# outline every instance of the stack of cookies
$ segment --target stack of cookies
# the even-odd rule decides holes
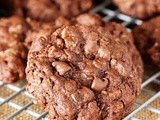
[[[148,59],[152,61],[155,66],[160,67],[160,18],[158,17],[134,28],[132,34],[119,24],[114,22],[105,22],[99,15],[86,13],[88,11],[93,7],[93,0],[10,0],[6,0],[1,3],[3,9],[8,12],[0,17],[0,67],[0,81],[7,83],[12,83],[17,80],[26,78],[28,82],[27,90],[34,98],[34,103],[40,105],[45,111],[49,112],[49,120],[90,120],[91,118],[94,120],[110,120],[121,119],[127,115],[131,110],[133,104],[140,92],[140,87],[143,76],[143,64],[140,53],[144,56],[148,55]],[[130,11],[132,12],[126,14],[134,15],[135,14],[140,18],[149,17],[159,13],[158,5],[155,4],[156,8],[157,9],[144,15],[146,9],[142,10],[142,13],[139,13],[139,9],[144,7],[149,8],[155,6],[149,6],[148,2],[143,2],[145,0],[131,0],[131,3],[125,2],[126,3],[125,7],[120,7],[125,0],[115,0],[115,4],[119,7],[121,11],[125,13]],[[137,7],[138,1],[142,7]],[[139,15],[135,13],[138,11]]]

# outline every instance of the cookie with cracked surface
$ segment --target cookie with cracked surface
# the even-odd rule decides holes
[[[155,17],[157,18],[152,18],[152,19],[143,23],[142,25],[138,26],[135,27],[132,32],[135,40],[135,44],[144,58],[145,60],[147,56],[151,62],[152,63],[156,66],[160,68],[160,17]]]
[[[42,108],[49,112],[50,118],[52,120],[90,120],[91,115],[93,120],[116,119],[120,119],[130,112],[131,107],[137,97],[140,93],[140,86],[143,74],[143,66],[141,58],[133,43],[132,35],[125,30],[122,26],[116,23],[108,23],[104,22],[97,17],[92,17],[95,15],[85,15],[85,18],[92,18],[91,21],[86,21],[82,19],[82,16],[76,19],[74,24],[69,25],[59,28],[47,37],[41,37],[33,42],[29,51],[28,60],[26,71],[28,84],[27,87],[27,91],[34,96],[34,102],[40,104]]]
[[[52,21],[59,17],[59,16],[68,17],[66,18],[71,18],[71,17],[79,15],[81,13],[88,11],[92,6],[92,0],[59,0],[23,0],[22,3],[22,5],[24,9],[27,16],[37,20],[47,22]]]
[[[14,82],[19,79],[21,79],[25,77],[25,68],[27,55],[27,51],[25,45],[24,47],[23,41],[25,37],[25,33],[28,29],[27,25],[24,22],[21,18],[14,16],[7,18],[0,18],[0,39],[0,67],[1,65],[0,74],[0,81],[4,82],[5,83],[10,83]]]
[[[115,5],[117,5],[120,10],[121,11],[126,14],[129,15],[142,19],[143,19],[154,16],[154,15],[159,14],[160,14],[160,0],[114,0]]]

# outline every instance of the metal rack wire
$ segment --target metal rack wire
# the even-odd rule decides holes
[[[32,101],[32,96],[31,96],[25,91],[26,83],[23,81],[18,81],[17,83],[11,84],[4,84],[0,81],[0,120],[11,120],[9,119],[15,120],[19,119],[20,120],[25,120],[23,119],[30,120],[34,120],[32,119],[38,120],[43,119],[47,119],[46,116],[49,113],[41,111],[39,107],[35,106]],[[149,65],[145,66],[145,77],[144,81],[141,86],[142,90],[142,94],[141,95],[137,100],[134,105],[134,109],[129,115],[124,118],[124,120],[160,120],[160,71],[154,68]],[[123,14],[119,12],[117,8],[113,5],[111,1],[106,0],[98,5],[97,5],[89,12],[93,13],[97,13],[101,15],[105,21],[114,21],[118,22],[124,26],[130,31],[132,27],[133,27],[142,23],[144,21]],[[23,104],[20,104],[13,99],[19,99],[22,101],[21,99],[25,99],[23,100]],[[5,114],[6,110],[8,113],[8,109],[12,111],[7,114]],[[6,96],[3,94],[7,92]],[[6,106],[8,107],[3,107]]]

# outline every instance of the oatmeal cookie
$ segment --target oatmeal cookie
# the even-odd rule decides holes
[[[125,30],[122,26],[116,23],[104,22],[96,16],[92,15],[86,15],[83,17],[87,20],[82,19],[83,16],[78,17],[71,25],[64,26],[54,31],[48,36],[39,37],[39,39],[34,40],[29,51],[28,60],[26,71],[28,84],[27,89],[28,92],[33,95],[35,103],[40,104],[42,108],[49,112],[49,118],[52,120],[90,120],[92,115],[92,120],[120,119],[129,113],[135,100],[140,93],[140,86],[143,74],[143,66],[141,58],[133,43],[132,35]]]

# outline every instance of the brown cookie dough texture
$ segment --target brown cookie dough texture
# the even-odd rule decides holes
[[[151,61],[156,66],[160,68],[160,17],[155,17],[157,18],[154,18],[150,20],[145,22],[141,25],[134,28],[132,32],[135,40],[135,43],[140,52],[144,58],[145,60],[148,57]]]
[[[69,20],[63,17],[58,17],[55,21],[49,22],[44,22],[46,23],[38,21],[37,21],[30,18],[25,19],[30,26],[30,30],[28,30],[27,34],[26,32],[25,44],[28,49],[30,49],[30,47],[32,43],[32,41],[36,40],[37,39],[42,36],[42,37],[46,37],[51,35],[53,32],[54,31],[58,28],[59,28],[63,26],[70,25],[76,23],[77,21],[85,25],[92,25],[90,24],[97,25],[102,25],[100,21],[101,21],[101,19],[98,15],[90,16],[87,14],[83,14],[76,18],[71,18],[73,19]]]
[[[95,120],[120,119],[130,112],[131,107],[137,97],[140,93],[140,85],[143,73],[141,57],[133,44],[133,40],[131,34],[126,31],[121,25],[114,23],[105,23],[97,16],[84,14],[80,16],[70,25],[59,28],[47,37],[43,36],[33,42],[28,57],[28,61],[26,71],[28,83],[27,91],[34,96],[35,103],[40,104],[42,108],[49,112],[49,120],[91,120],[89,119]]]
[[[42,36],[44,37],[49,36],[50,36],[50,34],[58,28],[64,25],[68,25],[70,24],[69,20],[66,19],[62,17],[57,18],[54,22],[45,22],[47,23],[37,21],[30,18],[27,18],[26,20],[27,22],[30,26],[30,30],[28,30],[27,34],[26,32],[25,44],[28,49],[30,49],[30,47],[32,43],[32,41],[36,40],[37,39]]]
[[[0,57],[0,81],[4,82],[5,83],[11,83],[19,79],[21,79],[25,77],[25,60],[27,56],[27,52],[25,47],[22,42],[23,42],[25,35],[26,30],[27,32],[27,27],[26,25],[21,18],[13,16],[12,17],[6,18],[0,18]]]
[[[22,3],[24,5],[22,5],[25,11],[27,16],[30,17],[39,21],[46,21],[46,22],[55,20],[57,18],[60,16],[66,17],[68,18],[79,15],[81,13],[88,11],[92,6],[92,0],[23,0]]]
[[[114,0],[114,2],[123,13],[136,17],[142,19],[147,18],[153,16],[157,14],[160,14],[160,0]]]

